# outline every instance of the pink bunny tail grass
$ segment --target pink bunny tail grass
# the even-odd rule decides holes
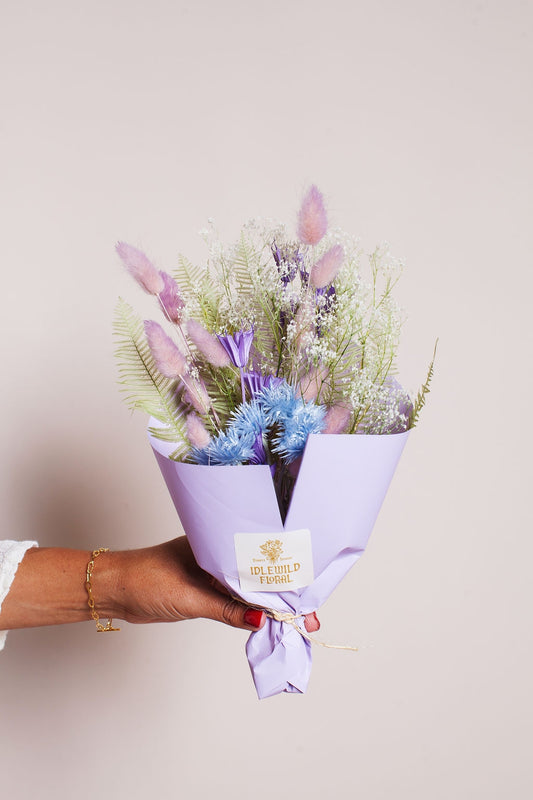
[[[163,271],[159,272],[163,282],[163,289],[159,295],[159,299],[162,306],[171,321],[178,325],[182,322],[183,310],[185,303],[180,293],[178,285],[170,275]]]
[[[186,423],[186,429],[188,438],[192,446],[201,449],[205,448],[210,443],[210,435],[201,419],[194,413],[191,413],[187,416]]]
[[[304,298],[298,309],[294,318],[296,328],[295,332],[294,343],[298,354],[312,340],[314,331],[315,323],[314,308],[311,304],[308,298]]]
[[[116,246],[116,251],[129,273],[147,293],[154,295],[160,294],[164,289],[164,282],[159,272],[145,254],[140,250],[124,242],[119,242]]]
[[[344,404],[340,403],[330,407],[326,413],[325,422],[325,427],[322,432],[326,434],[341,434],[346,430],[353,410]]]
[[[196,320],[190,319],[187,323],[187,333],[194,344],[198,349],[213,366],[218,367],[223,367],[228,366],[231,362],[229,355],[216,336],[211,334]]]
[[[316,245],[323,237],[327,230],[327,217],[322,194],[315,185],[312,185],[304,196],[298,217],[298,222],[297,231],[299,240],[303,243],[309,245]]]
[[[310,273],[310,282],[318,289],[324,288],[333,281],[341,268],[344,258],[344,249],[339,243],[328,250],[313,266]]]
[[[144,325],[149,347],[159,372],[167,378],[172,378],[183,377],[187,371],[187,366],[185,358],[171,338],[166,334],[158,323],[154,321],[145,321]]]
[[[182,378],[183,383],[186,388],[186,390],[183,396],[183,400],[194,408],[199,414],[204,415],[208,414],[211,407],[211,402],[206,390],[199,382],[191,378]]]
[[[300,381],[299,386],[302,399],[303,399],[307,402],[316,400],[322,388],[322,386],[329,373],[328,369],[323,366],[316,368],[312,368]]]

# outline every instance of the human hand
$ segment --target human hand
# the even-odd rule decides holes
[[[139,550],[109,553],[109,563],[114,562],[117,578],[111,597],[112,615],[134,623],[167,622],[202,617],[226,623],[234,627],[255,630],[262,628],[266,620],[265,611],[249,607],[231,597],[223,587],[197,565],[187,538],[184,536],[163,544]],[[315,613],[305,616],[306,631],[311,632],[319,630],[320,624]]]

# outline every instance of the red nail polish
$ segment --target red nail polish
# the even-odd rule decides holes
[[[254,628],[259,628],[262,624],[264,612],[258,609],[247,609],[244,615],[244,620],[246,624]]]

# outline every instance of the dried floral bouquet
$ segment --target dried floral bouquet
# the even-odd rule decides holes
[[[338,229],[329,230],[324,198],[315,185],[304,195],[297,219],[296,237],[291,237],[282,224],[254,219],[243,227],[238,242],[229,248],[220,243],[212,224],[202,233],[209,251],[206,267],[197,268],[181,256],[173,275],[158,270],[142,251],[121,241],[116,247],[123,264],[143,289],[157,299],[164,327],[155,321],[141,321],[129,305],[119,300],[115,322],[121,378],[131,407],[143,409],[159,422],[150,430],[153,436],[174,444],[171,459],[205,465],[269,464],[283,520],[286,515],[299,465],[309,434],[396,434],[414,427],[429,388],[434,362],[418,395],[412,400],[395,378],[402,315],[392,293],[403,268],[384,245],[366,256],[357,239]]]

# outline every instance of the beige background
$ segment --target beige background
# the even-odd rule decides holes
[[[119,237],[145,248],[161,267],[172,268],[178,251],[200,260],[204,251],[197,232],[211,215],[229,241],[248,216],[265,214],[292,221],[302,190],[314,180],[326,193],[333,222],[359,234],[369,249],[385,237],[409,265],[399,294],[409,313],[401,359],[404,383],[415,389],[424,374],[436,335],[440,337],[437,372],[429,403],[405,453],[366,554],[321,611],[324,639],[361,644],[358,655],[316,649],[309,693],[257,702],[243,651],[246,634],[206,621],[148,628],[125,625],[118,636],[97,637],[91,624],[11,633],[0,661],[0,780],[2,797],[24,800],[209,798],[327,797],[408,800],[531,798],[531,594],[531,269],[532,3],[519,0],[244,1],[0,0],[1,164],[2,477],[2,535],[85,548],[138,546],[173,537],[178,523],[144,436],[145,418],[131,415],[118,397],[110,323],[119,293],[143,307],[135,287],[121,271],[112,248]]]

